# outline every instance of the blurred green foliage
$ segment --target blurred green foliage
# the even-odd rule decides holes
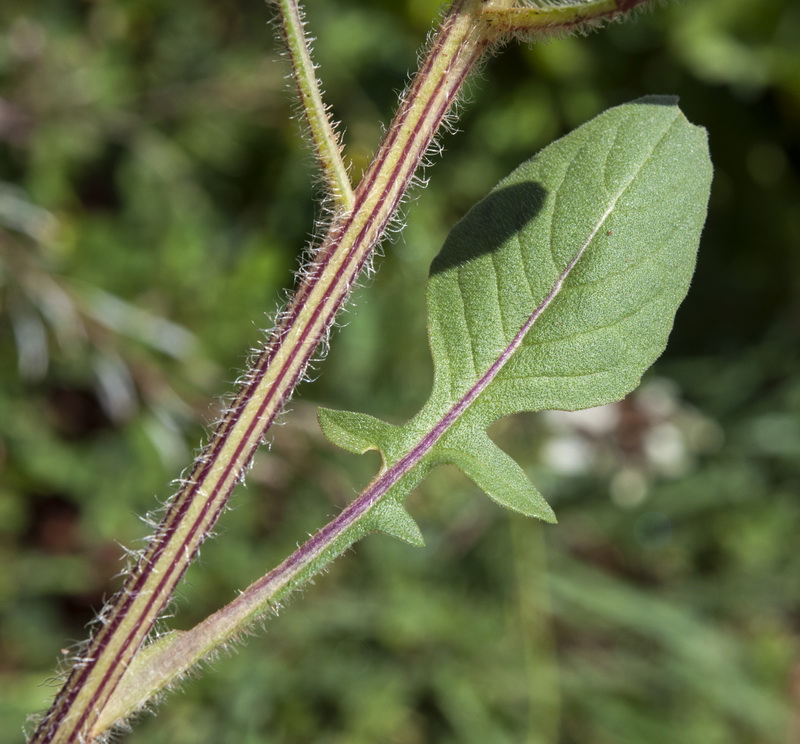
[[[496,743],[794,742],[800,735],[800,356],[800,6],[791,0],[700,0],[664,5],[597,34],[508,49],[487,63],[431,177],[430,186],[408,205],[404,237],[386,245],[378,276],[359,291],[316,381],[305,385],[241,490],[175,602],[177,628],[198,621],[279,560],[364,485],[374,464],[331,450],[313,421],[315,404],[362,410],[401,421],[416,411],[430,387],[423,300],[427,266],[451,225],[501,177],[552,139],[611,105],[649,93],[677,93],[690,120],[708,127],[717,175],[695,283],[677,321],[670,348],[643,389],[623,404],[591,414],[514,417],[493,428],[498,441],[526,466],[561,518],[550,528],[501,512],[454,472],[440,470],[409,500],[429,543],[422,551],[376,536],[367,539],[237,653],[214,661],[208,673],[168,699],[157,718],[144,716],[126,742]],[[216,409],[280,298],[319,215],[304,150],[263,4],[135,0],[7,2],[0,7],[0,731],[13,742],[28,713],[44,708],[53,688],[42,682],[117,583],[123,544],[137,547],[146,531],[136,518],[164,499]],[[328,0],[307,6],[320,71],[357,173],[364,168],[438,6],[433,0]]]

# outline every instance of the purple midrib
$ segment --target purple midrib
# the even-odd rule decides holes
[[[488,369],[475,383],[407,453],[378,477],[336,518],[316,533],[293,554],[277,568],[252,585],[236,602],[247,602],[250,596],[256,595],[270,584],[283,585],[291,576],[282,579],[281,574],[293,574],[309,563],[323,551],[327,545],[350,528],[361,518],[405,475],[415,467],[447,431],[487,388],[522,344],[533,325],[559,294],[567,278],[583,255],[598,230],[601,220],[555,281],[547,294],[533,311],[506,347]]]

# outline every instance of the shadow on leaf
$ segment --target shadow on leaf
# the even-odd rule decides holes
[[[430,274],[434,275],[464,263],[479,256],[496,251],[514,234],[518,232],[538,215],[544,205],[547,193],[540,183],[525,182],[494,191],[474,206],[452,230],[440,252],[431,264]]]

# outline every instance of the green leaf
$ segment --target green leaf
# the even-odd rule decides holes
[[[392,498],[385,498],[372,509],[368,523],[370,528],[398,538],[420,548],[425,545],[424,539],[418,526],[404,506]]]
[[[428,290],[429,339],[435,367],[432,395],[417,417],[398,428],[364,415],[323,410],[320,415],[325,433],[336,443],[356,453],[376,448],[383,455],[382,475],[397,470],[397,478],[385,477],[390,496],[397,504],[437,463],[454,463],[501,505],[553,522],[555,515],[519,467],[487,437],[486,428],[496,419],[516,412],[555,409],[575,410],[616,401],[635,388],[644,372],[663,351],[679,305],[688,290],[707,206],[712,172],[705,131],[687,122],[673,98],[649,97],[609,110],[540,152],[505,179],[454,227],[431,268]]]
[[[318,413],[318,419],[323,431],[330,441],[343,449],[359,455],[371,450],[382,450],[391,439],[396,427],[366,414],[340,411],[332,411],[328,409],[320,409]]]

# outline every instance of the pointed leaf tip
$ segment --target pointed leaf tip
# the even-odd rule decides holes
[[[532,483],[518,463],[492,441],[484,431],[471,430],[468,437],[456,436],[450,438],[447,444],[446,455],[448,460],[459,468],[496,503],[530,517],[534,517],[553,524],[558,522],[553,510]]]
[[[371,525],[373,529],[402,540],[416,547],[424,547],[425,543],[424,538],[416,522],[403,505],[393,498],[386,498],[375,506],[371,513]]]
[[[356,454],[362,454],[370,450],[378,450],[383,454],[385,450],[386,442],[390,440],[397,427],[367,414],[329,409],[320,407],[318,411],[318,420],[324,434],[333,444]]]

